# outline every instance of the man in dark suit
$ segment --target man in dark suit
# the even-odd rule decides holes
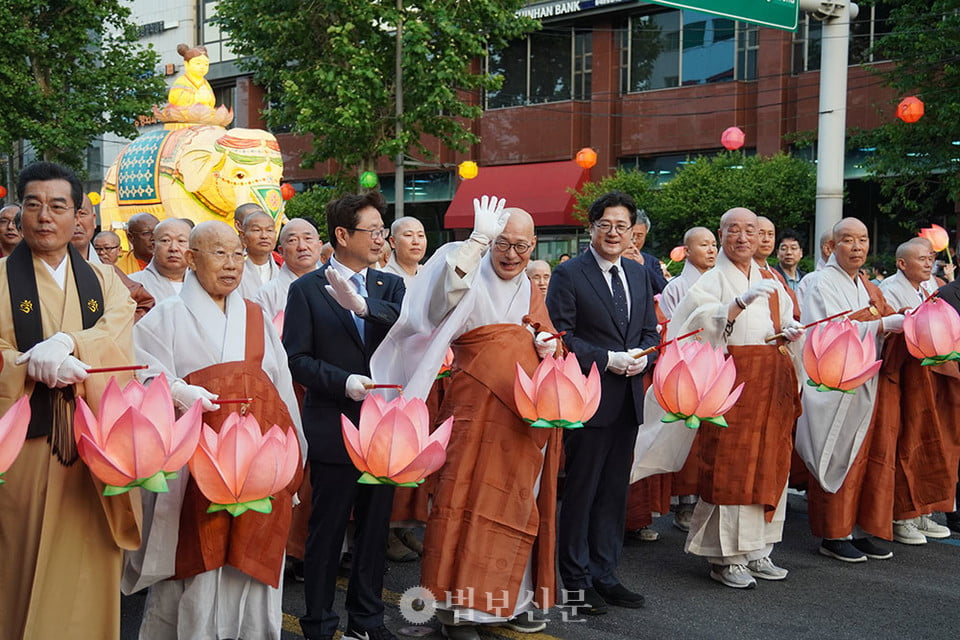
[[[960,279],[956,279],[938,288],[938,293],[939,297],[949,304],[960,314]],[[960,508],[955,507],[955,511],[946,513],[947,526],[955,533],[960,534]],[[939,387],[945,396],[955,393],[956,380],[950,380],[944,376],[938,376]],[[957,505],[960,505],[960,483],[957,484]],[[952,408],[957,404],[954,402],[949,404]]]
[[[284,344],[294,380],[307,387],[302,414],[307,441],[313,497],[305,556],[305,587],[306,613],[300,624],[307,639],[326,640],[334,637],[339,620],[333,608],[341,547],[352,511],[356,525],[355,555],[345,603],[349,617],[344,639],[395,640],[383,623],[382,583],[393,491],[391,486],[357,484],[360,473],[351,463],[342,440],[340,413],[358,425],[361,401],[368,395],[370,357],[397,319],[405,289],[401,278],[368,267],[376,261],[388,234],[382,219],[385,203],[380,193],[349,195],[330,203],[325,211],[335,254],[323,267],[291,283],[285,315]]]
[[[643,597],[622,586],[616,573],[622,551],[630,466],[638,425],[642,420],[644,391],[641,374],[652,362],[656,354],[634,357],[643,349],[659,343],[651,282],[646,268],[631,260],[620,258],[632,241],[631,230],[638,219],[634,200],[623,192],[611,192],[599,198],[589,209],[591,244],[587,251],[558,266],[551,277],[546,303],[556,330],[567,333],[564,338],[567,347],[576,354],[585,372],[595,363],[601,372],[602,396],[598,411],[583,429],[564,432],[566,480],[559,518],[559,567],[569,603],[578,606],[580,613],[605,614],[607,604],[635,608],[643,605]]]

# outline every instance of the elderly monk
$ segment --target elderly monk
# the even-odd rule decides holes
[[[803,335],[802,327],[793,320],[790,299],[779,281],[759,268],[753,259],[758,242],[758,217],[747,208],[733,208],[722,214],[718,235],[722,248],[715,268],[702,275],[679,304],[668,327],[668,339],[703,327],[702,338],[715,346],[722,346],[733,357],[737,370],[737,383],[746,383],[739,400],[725,416],[729,428],[722,429],[706,423],[699,427],[701,470],[699,483],[700,499],[695,509],[685,547],[688,552],[706,557],[712,568],[709,577],[731,588],[755,588],[756,579],[783,580],[788,572],[774,564],[769,556],[782,535],[793,426],[800,410],[797,380],[788,348],[781,340],[766,342],[767,338],[783,331],[786,341],[795,341]]]
[[[144,270],[129,275],[131,279],[142,284],[157,301],[179,294],[182,287],[187,269],[186,257],[191,229],[187,223],[181,219],[169,218],[159,223],[154,231],[154,240],[155,248],[153,257]]]
[[[81,207],[77,208],[77,217],[78,221],[71,242],[84,259],[92,263],[100,263],[101,261],[98,254],[92,249],[91,242],[95,234],[96,222],[96,215],[88,195],[84,194]]]
[[[669,281],[663,291],[660,300],[660,310],[668,321],[671,318],[675,309],[687,292],[696,282],[702,274],[715,266],[717,259],[717,242],[713,233],[705,227],[693,227],[685,232],[683,239],[683,244],[685,251],[685,262],[684,267],[680,274]]]
[[[243,298],[251,299],[260,288],[278,276],[279,268],[273,257],[273,251],[276,245],[277,235],[273,218],[262,210],[250,212],[243,221],[243,232],[241,237],[247,256],[244,266],[243,275],[239,291]]]
[[[897,427],[876,421],[878,385],[885,377],[886,365],[879,373],[859,387],[854,394],[819,393],[806,386],[803,395],[804,412],[797,425],[797,450],[812,475],[808,490],[809,522],[813,534],[823,538],[819,551],[822,555],[846,562],[864,562],[867,558],[884,559],[892,557],[892,552],[872,539],[871,535],[889,538],[892,518],[893,460],[889,459],[890,473],[886,472],[885,450],[894,451]],[[888,304],[879,289],[865,278],[860,271],[869,252],[869,238],[866,226],[855,218],[845,218],[831,229],[830,255],[823,267],[804,278],[805,287],[801,298],[802,320],[806,324],[847,310],[862,338],[868,334],[876,337],[878,356],[883,336],[888,332],[901,330],[903,318]],[[872,464],[873,452],[878,452],[880,465]]]
[[[531,281],[545,296],[547,292],[551,275],[551,268],[548,262],[541,260],[531,260],[527,267],[526,272]]]
[[[821,270],[826,264],[832,252],[833,229],[829,228],[822,233],[819,239],[819,251],[815,266],[815,272]],[[805,277],[799,283],[795,292],[799,302],[805,295],[805,290],[808,285]]]
[[[93,249],[101,263],[105,264],[116,265],[120,254],[120,248],[121,244],[120,237],[113,231],[108,230],[97,233],[94,237],[92,243]]]
[[[385,272],[392,273],[403,278],[408,287],[411,279],[419,272],[420,262],[424,257],[427,247],[427,241],[424,226],[417,218],[407,216],[397,219],[392,223],[389,241],[393,251],[383,268]]]
[[[536,241],[532,216],[520,209],[503,209],[503,200],[486,196],[475,204],[475,226],[468,240],[442,246],[412,282],[399,319],[370,363],[375,379],[405,384],[405,396],[426,398],[449,344],[454,354],[453,374],[445,391],[437,421],[455,416],[445,466],[439,471],[424,542],[422,584],[436,594],[474,594],[442,604],[438,614],[447,638],[470,640],[478,638],[477,624],[502,624],[525,633],[543,630],[546,623],[533,617],[532,608],[547,609],[554,603],[556,488],[561,437],[557,429],[533,429],[519,417],[512,392],[518,363],[531,376],[541,359],[554,353],[560,346],[543,332],[552,330],[540,290],[532,286],[524,271]],[[525,324],[528,319],[540,326],[538,337]]]
[[[273,499],[271,514],[250,511],[235,519],[224,511],[206,513],[210,503],[184,469],[169,494],[158,494],[141,558],[131,558],[124,581],[128,591],[165,576],[137,576],[136,567],[169,566],[172,578],[151,585],[139,637],[152,640],[198,638],[239,638],[280,639],[282,618],[280,584],[294,493],[300,482],[299,475]],[[150,366],[140,377],[147,381],[162,373],[171,381],[171,394],[182,410],[200,401],[205,409],[204,423],[217,430],[236,406],[216,404],[218,397],[253,398],[246,410],[255,417],[264,433],[274,425],[295,428],[305,452],[298,408],[282,344],[272,324],[266,320],[259,306],[240,297],[237,291],[244,258],[238,236],[223,222],[209,221],[199,224],[190,235],[186,259],[189,270],[180,293],[164,300],[134,328],[137,361]]]
[[[262,307],[268,319],[272,320],[282,335],[283,319],[287,301],[287,295],[291,283],[300,277],[318,268],[321,243],[315,226],[308,219],[296,218],[289,221],[280,231],[279,242],[283,263],[276,278],[262,286],[251,299]]]
[[[22,239],[20,228],[20,208],[18,204],[12,203],[0,207],[0,257],[8,256]]]
[[[153,232],[159,221],[155,216],[149,213],[144,212],[132,215],[127,223],[126,236],[131,249],[119,257],[116,265],[127,275],[144,269],[152,258],[154,249]]]
[[[780,272],[770,267],[768,259],[775,249],[776,229],[772,221],[763,216],[758,216],[758,248],[754,255],[754,259],[763,272],[766,278],[768,274],[778,279],[785,289],[793,305],[795,319],[799,320],[800,314],[800,308],[793,288],[789,287],[786,280]]]
[[[24,638],[119,638],[121,548],[136,549],[140,543],[140,505],[138,492],[103,498],[103,486],[77,456],[72,421],[75,397],[83,397],[95,414],[109,375],[87,374],[86,369],[135,363],[131,338],[134,304],[111,267],[88,264],[70,243],[77,221],[76,207],[82,200],[82,185],[70,169],[43,161],[25,167],[19,177],[18,192],[23,205],[23,241],[8,258],[0,259],[0,351],[3,359],[0,380],[0,415],[25,394],[31,395],[31,421],[23,449],[7,473],[0,497],[0,552],[0,639],[13,640]],[[123,372],[114,374],[122,386],[131,376]]]

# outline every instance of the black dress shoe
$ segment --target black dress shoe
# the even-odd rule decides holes
[[[565,596],[564,605],[572,608],[571,615],[575,616],[579,614],[590,615],[602,615],[608,612],[607,604],[601,595],[593,588],[585,588],[578,590],[569,590],[565,591]]]
[[[644,597],[637,593],[631,591],[619,583],[611,586],[595,585],[596,590],[607,604],[628,608],[640,608],[644,606]]]

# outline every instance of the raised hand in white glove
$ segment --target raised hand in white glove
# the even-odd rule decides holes
[[[637,348],[632,348],[627,353],[631,356],[632,362],[627,368],[625,372],[625,377],[631,377],[642,373],[646,368],[648,360],[648,355],[644,355],[637,357],[635,356],[644,350]]]
[[[75,384],[84,381],[88,376],[87,370],[89,366],[73,356],[68,356],[58,368],[56,386],[63,387]]]
[[[765,299],[778,290],[773,279],[765,279],[752,286],[744,293],[739,296],[741,302],[745,305],[749,305],[759,299]]]
[[[354,313],[360,317],[365,317],[367,313],[367,304],[365,298],[360,295],[356,290],[353,284],[347,280],[334,268],[328,268],[325,273],[329,284],[325,286],[326,291],[331,295],[338,304],[345,309]]]
[[[786,340],[793,342],[800,339],[805,334],[805,328],[798,321],[790,321],[783,327],[782,332]]]
[[[608,351],[608,362],[606,368],[609,371],[615,374],[624,375],[629,367],[637,362],[628,352],[618,352]]]
[[[894,314],[892,315],[884,316],[882,319],[883,332],[902,333],[903,327],[904,315],[900,314]]]
[[[503,211],[507,200],[493,196],[485,196],[480,199],[474,199],[474,228],[469,238],[487,246],[503,231],[510,213]]]
[[[172,398],[177,406],[184,411],[188,410],[199,400],[203,411],[215,411],[221,407],[214,402],[220,397],[201,386],[188,384],[180,380],[176,380],[171,386],[170,390]]]
[[[351,374],[347,379],[345,385],[345,395],[352,400],[359,402],[364,400],[370,391],[365,385],[372,385],[374,381],[370,378],[359,374]]]
[[[73,351],[75,347],[73,340],[67,333],[59,332],[47,339],[36,344],[18,357],[15,363],[18,365],[26,363],[27,367],[27,376],[50,387],[56,386],[57,380],[57,374],[60,366]]]
[[[547,332],[539,332],[534,338],[534,345],[538,355],[542,359],[554,354],[556,351],[556,344],[551,334]]]

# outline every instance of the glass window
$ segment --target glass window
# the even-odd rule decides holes
[[[759,49],[759,25],[737,22],[737,80],[755,80],[757,76],[757,61]]]
[[[563,101],[573,99],[589,99],[591,91],[592,51],[592,33],[588,31],[576,34],[572,28],[558,27],[536,33],[523,40],[514,42],[503,49],[492,49],[487,57],[487,70],[489,74],[503,78],[499,89],[486,93],[486,109],[494,109],[536,103]]]
[[[592,92],[592,32],[577,32],[574,37],[575,46],[574,57],[574,99],[581,100],[590,100]]]
[[[203,45],[207,48],[210,61],[212,63],[234,60],[238,57],[227,45],[228,35],[221,31],[220,27],[211,21],[216,18],[218,0],[205,0],[201,7],[201,38]]]
[[[661,13],[636,17],[630,20],[628,91],[633,92],[679,86],[679,61],[680,11],[670,11]]]
[[[530,79],[529,102],[536,103],[571,100],[572,69],[572,33],[569,29],[559,32],[543,31],[530,35]]]
[[[858,17],[851,22],[848,64],[854,65],[868,63],[876,61],[871,51],[878,39],[890,31],[889,21],[890,7],[881,2],[873,6],[861,7]],[[794,38],[793,51],[793,69],[795,73],[821,69],[821,59],[822,23],[807,14],[801,16]]]
[[[734,68],[736,44],[734,36],[735,32],[735,21],[722,18],[715,18],[709,15],[686,10],[682,14],[683,20],[682,45],[682,68],[683,86],[717,82],[730,81],[734,79]]]
[[[503,77],[501,88],[487,93],[487,108],[492,109],[522,105],[526,103],[527,85],[527,39],[511,43],[506,49],[491,51],[488,57],[488,74]]]

